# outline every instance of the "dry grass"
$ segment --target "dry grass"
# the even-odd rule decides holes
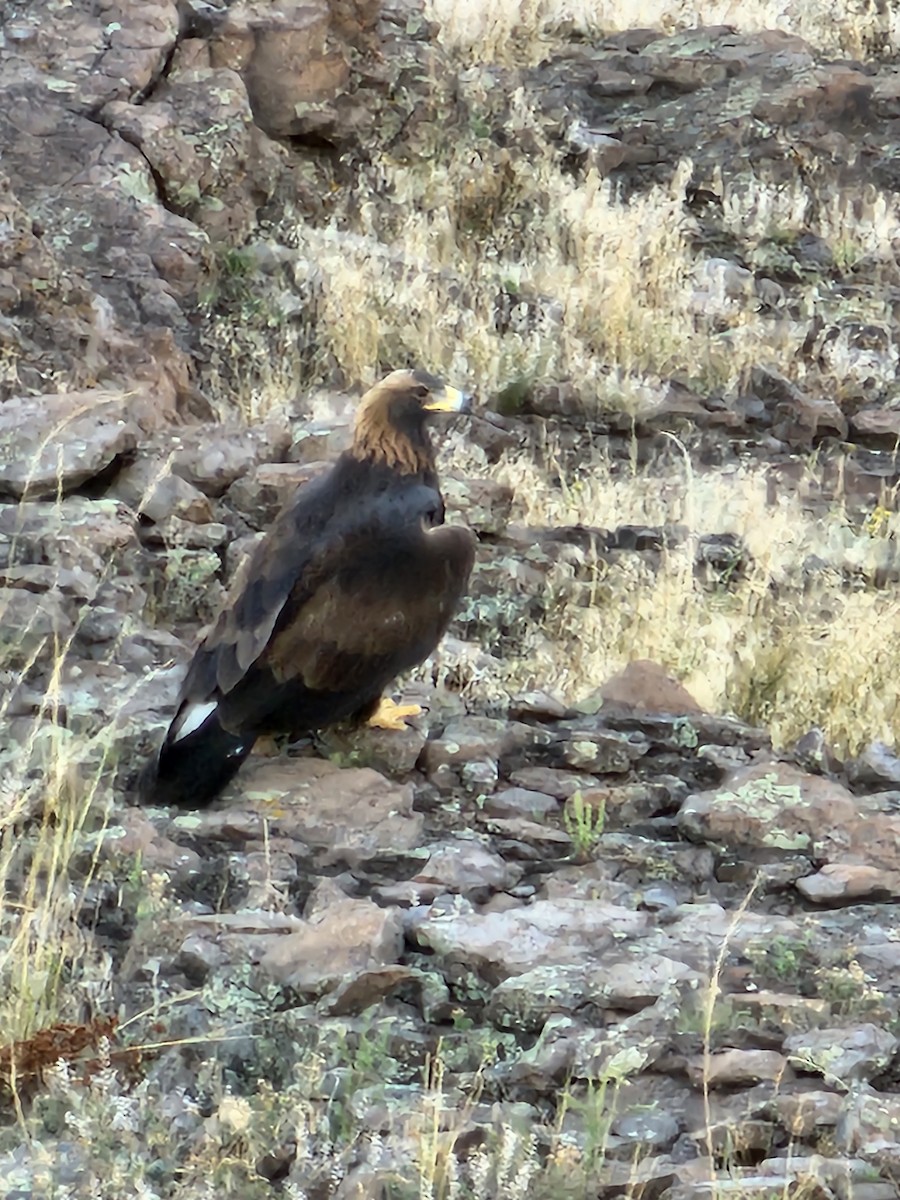
[[[854,752],[877,737],[890,743],[900,715],[900,701],[893,683],[900,669],[900,653],[893,633],[900,621],[900,604],[893,589],[869,590],[863,584],[895,556],[890,525],[877,537],[864,524],[851,522],[839,503],[823,519],[806,512],[801,490],[769,504],[765,471],[736,465],[728,473],[628,475],[599,460],[563,488],[550,488],[542,471],[521,460],[509,460],[499,474],[516,488],[518,517],[534,525],[584,523],[612,529],[620,524],[682,525],[691,533],[685,543],[665,554],[655,574],[636,554],[594,569],[592,605],[563,604],[555,627],[532,631],[528,652],[515,667],[512,685],[555,687],[573,701],[583,697],[634,658],[653,658],[675,673],[711,712],[732,712],[770,728],[777,744],[786,744],[815,725],[823,728],[839,750]],[[743,540],[753,560],[745,578],[712,587],[696,578],[692,567],[696,537],[733,532]],[[813,555],[825,565],[812,584],[805,584],[804,561]],[[858,590],[842,589],[842,571],[859,576]],[[559,579],[564,595],[572,581]],[[815,476],[815,462],[809,462],[809,479]]]
[[[878,5],[868,0],[737,0],[600,0],[502,0],[485,6],[477,0],[427,0],[426,12],[441,25],[441,38],[447,47],[475,62],[539,62],[561,28],[571,29],[589,37],[635,28],[652,28],[668,35],[700,25],[731,24],[743,33],[776,28],[803,37],[816,47],[836,54],[863,55],[874,47],[895,48],[900,44],[900,16],[892,5]]]
[[[450,153],[440,172],[382,162],[362,182],[360,208],[379,217],[355,222],[351,232],[342,217],[323,229],[299,227],[302,258],[317,263],[322,363],[337,363],[348,380],[368,382],[388,365],[410,360],[427,362],[455,377],[476,379],[483,394],[492,394],[517,381],[576,378],[583,396],[616,407],[637,403],[645,388],[658,387],[659,376],[677,373],[713,385],[735,380],[743,363],[730,345],[710,343],[706,324],[693,318],[694,259],[687,246],[691,222],[683,213],[683,191],[692,166],[684,162],[669,185],[622,202],[612,184],[591,172],[581,182],[564,173],[550,152],[539,164],[514,158],[488,145],[469,145]],[[395,207],[386,214],[374,202],[386,181]]]
[[[381,371],[405,362],[424,362],[454,378],[472,379],[483,397],[548,381],[568,381],[587,408],[648,412],[660,404],[671,377],[699,390],[733,396],[746,370],[761,361],[774,362],[799,383],[811,372],[800,353],[814,313],[826,323],[852,321],[890,328],[891,307],[880,289],[846,288],[826,276],[807,279],[791,307],[769,275],[784,268],[785,249],[804,232],[818,233],[844,271],[864,264],[871,279],[893,271],[900,224],[891,195],[874,188],[822,198],[803,182],[778,187],[751,174],[720,185],[723,206],[722,233],[737,238],[752,269],[725,281],[723,260],[700,252],[700,228],[683,203],[693,164],[681,161],[668,181],[627,198],[592,169],[579,178],[568,172],[521,97],[512,97],[509,127],[546,150],[538,159],[509,152],[478,136],[441,150],[439,161],[405,164],[383,156],[363,171],[355,195],[322,227],[300,223],[292,232],[299,246],[295,272],[314,296],[316,336],[303,376],[314,384],[341,374],[348,384],[370,384]],[[829,389],[858,386],[862,367],[837,348],[829,365]],[[266,403],[253,385],[246,390],[256,414]],[[758,290],[770,284],[770,303],[762,304]]]

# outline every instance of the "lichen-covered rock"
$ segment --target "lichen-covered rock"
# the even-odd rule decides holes
[[[31,664],[35,659],[52,655],[54,645],[66,643],[74,625],[74,606],[57,589],[43,590],[39,600],[30,590],[19,587],[0,586],[0,623],[4,644],[4,661],[11,667],[19,669]]]
[[[848,1082],[868,1079],[884,1069],[898,1046],[898,1039],[886,1030],[870,1023],[848,1028],[817,1029],[791,1035],[784,1040],[784,1049],[793,1065],[803,1070],[820,1072],[830,1080]]]
[[[0,89],[0,447],[0,615],[0,825],[11,833],[7,883],[48,937],[26,944],[15,905],[0,938],[18,938],[38,985],[43,943],[64,948],[72,985],[40,997],[78,1023],[85,989],[112,988],[134,1039],[154,1043],[138,1087],[49,1064],[24,1130],[49,1147],[35,1167],[15,1126],[0,1142],[0,1190],[97,1189],[91,1153],[70,1154],[35,1117],[64,1104],[110,1171],[161,1193],[196,1188],[196,1145],[217,1137],[239,1174],[349,1199],[429,1185],[464,1194],[656,1195],[691,1200],[719,1191],[894,1198],[899,1160],[894,1126],[900,962],[893,911],[899,888],[896,754],[877,742],[843,765],[822,733],[775,754],[767,731],[708,712],[658,665],[642,659],[597,687],[634,644],[708,683],[717,645],[731,698],[757,714],[790,689],[804,642],[771,625],[760,676],[751,637],[729,645],[720,625],[736,599],[751,623],[774,602],[884,668],[891,637],[864,643],[884,586],[900,578],[894,536],[897,339],[892,325],[898,83],[890,4],[827,31],[861,61],[847,66],[792,34],[717,27],[675,31],[519,27],[488,64],[477,12],[464,30],[448,2],[439,32],[418,0],[34,1],[5,6]],[[132,776],[166,728],[195,636],[283,500],[346,447],[358,386],[382,368],[412,361],[480,391],[475,416],[439,436],[447,512],[480,532],[476,571],[451,635],[399,692],[424,708],[405,731],[335,730],[246,764],[217,808],[194,813],[128,809]],[[672,648],[679,612],[709,606],[696,642]],[[798,508],[824,517],[796,544],[780,525]],[[229,1094],[204,1117],[194,1101],[224,1071]],[[891,729],[892,689],[880,687],[873,734]],[[34,997],[9,995],[10,1016],[34,1028]],[[294,1147],[278,1125],[284,1104],[302,1116]],[[678,344],[696,335],[710,352],[694,363]],[[103,1140],[127,1108],[129,1136]],[[617,291],[635,268],[640,298]]]
[[[528,726],[511,724],[497,719],[473,716],[454,719],[447,724],[439,737],[431,739],[423,752],[422,765],[427,770],[434,770],[442,766],[456,767],[470,761],[488,758],[499,758],[505,749],[532,738],[532,731]]]
[[[265,830],[316,852],[320,862],[363,863],[378,856],[403,856],[420,846],[424,819],[414,811],[412,785],[392,783],[367,766],[346,768],[318,759],[270,758],[248,762],[224,796],[229,807],[177,819],[199,837],[221,836],[251,842],[264,838]]]
[[[573,1013],[597,1010],[638,1011],[655,1003],[674,983],[687,982],[699,987],[700,977],[698,971],[661,955],[641,954],[624,959],[616,955],[605,958],[601,967],[590,963],[538,967],[505,980],[494,989],[489,1009],[494,1020],[528,1029],[540,1029],[551,1013]]]
[[[721,845],[798,852],[823,864],[875,868],[896,875],[900,867],[897,847],[900,821],[890,802],[875,796],[856,798],[839,782],[806,774],[790,764],[765,762],[734,771],[724,787],[691,795],[679,811],[678,824],[687,835]]]
[[[128,595],[140,606],[134,574],[139,548],[132,515],[124,505],[112,500],[92,500],[72,496],[62,505],[28,501],[0,506],[0,565],[22,569],[26,566],[43,569],[31,578],[43,585],[59,587],[62,592],[100,599],[98,589],[108,588],[108,594]],[[118,576],[114,583],[109,577],[114,573]]]
[[[93,479],[137,447],[140,432],[130,418],[129,397],[105,392],[8,399],[0,410],[0,496],[31,499],[63,495]]]
[[[528,907],[518,907],[502,913],[477,914],[464,900],[449,904],[434,904],[414,927],[416,940],[443,958],[465,961],[471,968],[493,982],[525,972],[537,960],[547,963],[566,964],[599,957],[608,950],[615,936],[638,935],[647,920],[646,915],[598,901],[539,901]]]
[[[204,423],[161,433],[154,442],[158,454],[171,463],[172,473],[188,481],[209,497],[219,498],[235,481],[263,463],[279,463],[284,457],[291,443],[291,433],[286,422],[274,414],[268,419],[254,424]]]
[[[140,149],[164,188],[167,201],[186,217],[184,228],[194,245],[162,247],[154,254],[155,264],[180,297],[195,295],[205,269],[202,230],[213,240],[240,244],[255,229],[257,209],[273,190],[282,166],[282,152],[253,120],[244,82],[235,70],[193,68],[180,71],[176,68],[155,92],[151,101],[138,106],[121,100],[108,104],[105,110],[110,127]]]

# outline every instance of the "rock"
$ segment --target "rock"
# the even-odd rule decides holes
[[[465,767],[474,763],[495,763],[500,756],[518,746],[530,743],[545,735],[531,727],[484,717],[462,717],[450,721],[438,738],[428,740],[422,751],[419,764],[431,780],[442,787],[449,787],[458,782]],[[497,777],[492,771],[495,783]]]
[[[846,319],[823,328],[815,347],[822,365],[840,379],[871,386],[872,381],[885,385],[895,378],[900,356],[890,328],[885,325]],[[890,436],[886,421],[872,423],[863,417],[859,431]]]
[[[4,664],[17,670],[32,664],[36,660],[52,655],[54,646],[65,645],[74,627],[74,615],[72,603],[55,589],[44,591],[39,602],[31,592],[19,587],[0,587],[0,617],[2,621],[4,640],[8,639],[8,644],[4,646]]]
[[[797,889],[808,899],[817,903],[851,902],[869,898],[876,899],[894,898],[900,894],[900,872],[883,870],[861,864],[849,864],[835,863],[824,865],[820,871],[797,880]]]
[[[562,719],[572,714],[565,704],[556,697],[544,691],[537,690],[518,694],[510,698],[509,716],[516,721],[531,718],[540,721],[552,721]]]
[[[9,398],[0,410],[0,479],[0,496],[33,499],[65,494],[93,479],[138,446],[139,431],[129,418],[129,405],[126,397],[106,392]]]
[[[251,3],[237,7],[220,27],[213,51],[216,61],[232,64],[243,72],[256,122],[271,135],[280,138],[316,133],[321,135],[337,118],[334,103],[342,92],[346,91],[350,75],[349,64],[343,52],[326,48],[330,24],[328,7],[323,4],[301,5],[289,3],[273,15],[263,11],[263,6]]]
[[[899,1156],[896,1140],[886,1135],[886,1131],[895,1128],[900,1116],[900,1101],[896,1096],[865,1088],[861,1088],[848,1099],[846,1112],[839,1123],[843,1134],[847,1153],[859,1156],[870,1164],[867,1175],[871,1176],[873,1166],[880,1168],[890,1177],[897,1167]],[[875,1181],[874,1187],[881,1186]]]
[[[559,805],[555,798],[544,793],[517,787],[511,787],[493,793],[485,798],[483,809],[485,815],[496,817],[511,817],[522,816],[539,818],[558,811]]]
[[[171,471],[191,483],[206,495],[214,498],[223,495],[234,482],[262,463],[278,463],[284,458],[291,443],[291,433],[285,422],[273,417],[261,423],[238,426],[230,424],[206,424],[180,429],[161,445],[161,449],[171,460]]]
[[[500,818],[484,814],[479,818],[488,831],[502,839],[499,847],[507,858],[543,861],[548,854],[558,853],[565,854],[571,849],[571,840],[567,832],[520,817]]]
[[[551,753],[563,766],[597,775],[624,774],[630,770],[633,763],[647,753],[648,745],[638,736],[598,728],[557,726],[560,735],[551,748]]]
[[[457,841],[433,848],[427,862],[410,880],[376,888],[377,897],[386,902],[403,903],[413,905],[430,903],[439,895],[458,893],[477,903],[487,901],[494,892],[513,888],[523,874],[521,868],[500,858],[473,841]]]
[[[224,524],[213,521],[198,524],[193,519],[185,519],[176,515],[171,515],[155,523],[151,523],[141,526],[140,536],[143,543],[149,546],[160,546],[181,551],[201,550],[210,551],[218,549],[227,540],[228,530]],[[179,566],[184,565],[179,559]]]
[[[610,1127],[614,1136],[632,1144],[653,1149],[664,1149],[670,1146],[680,1132],[679,1120],[672,1114],[664,1112],[637,1112],[624,1114],[616,1118]]]
[[[572,1015],[592,999],[591,984],[597,973],[578,963],[552,966],[538,966],[500,982],[493,991],[487,1013],[494,1023],[506,1027],[539,1031],[553,1013]]]
[[[78,497],[69,497],[64,507],[27,501],[14,505],[0,505],[0,563],[46,563],[70,570],[80,570],[99,577],[114,568],[128,573],[130,559],[138,548],[133,519],[124,505],[110,500],[91,501]]]
[[[665,1051],[666,1031],[671,1029],[677,1010],[677,1000],[673,997],[664,997],[649,1009],[624,1018],[605,1029],[598,1030],[578,1020],[561,1015],[550,1015],[536,1043],[511,1062],[499,1064],[487,1072],[488,1079],[509,1084],[551,1089],[563,1078],[572,1077],[612,1082],[637,1072],[657,1062]]]
[[[178,921],[166,923],[147,931],[145,945],[132,945],[129,953],[133,960],[129,965],[129,973],[153,972],[155,956],[157,970],[160,958],[171,963],[180,961],[201,978],[214,971],[233,972],[238,964],[257,964],[286,937],[305,928],[300,919],[280,913],[249,911],[212,913],[207,906],[197,905],[193,911],[185,912]],[[220,873],[214,882],[221,885]]]
[[[411,723],[403,730],[384,730],[368,727],[349,729],[338,727],[321,731],[317,736],[317,743],[328,756],[337,763],[371,767],[391,777],[403,778],[413,770],[427,741],[426,734]],[[399,704],[411,703],[408,697],[401,697]],[[411,717],[410,721],[420,721],[422,717]]]
[[[119,499],[147,521],[159,524],[174,516],[196,523],[204,523],[213,521],[213,511],[208,499],[200,490],[179,476],[170,473],[164,462],[144,457],[137,462],[121,471],[107,493],[108,497]]]
[[[896,839],[900,831],[900,816],[876,796],[859,799],[837,782],[807,774],[787,763],[761,763],[734,772],[729,778],[727,788],[694,794],[683,805],[677,820],[682,831],[693,838],[736,847],[753,847],[800,852],[825,864],[868,867],[892,873],[900,869]],[[840,875],[835,875],[833,886],[845,887],[852,874],[839,883]],[[825,877],[815,886],[824,886]]]
[[[140,809],[127,809],[120,824],[107,829],[103,841],[103,857],[114,861],[137,860],[147,869],[184,873],[199,868],[202,858],[197,851],[181,846],[158,832],[152,823]]]
[[[818,1129],[835,1127],[842,1113],[844,1105],[841,1096],[831,1091],[811,1090],[798,1095],[783,1094],[775,1099],[776,1110],[786,1132],[793,1137],[808,1137]]]
[[[785,757],[804,770],[825,775],[838,775],[842,768],[842,764],[820,728],[813,728],[805,733],[791,746],[785,751]]]
[[[191,297],[205,274],[204,265],[198,254],[194,225],[205,231],[213,241],[240,245],[255,229],[259,202],[271,194],[282,167],[279,149],[253,121],[245,83],[237,72],[221,67],[195,65],[181,71],[175,63],[162,85],[140,105],[122,99],[106,105],[105,114],[109,127],[138,149],[169,196],[175,198],[185,221],[182,241],[155,246],[154,263],[177,295]]]
[[[855,1080],[866,1080],[883,1070],[900,1044],[896,1037],[875,1025],[865,1024],[849,1028],[817,1029],[791,1035],[784,1040],[784,1050],[795,1069],[822,1073],[829,1081],[835,1080],[844,1085]]]
[[[437,884],[442,891],[461,894],[476,902],[494,891],[506,890],[518,882],[522,874],[521,868],[507,863],[475,842],[459,841],[448,843],[432,851],[429,860],[411,881],[416,884]]]
[[[302,927],[281,938],[260,960],[260,969],[268,976],[300,993],[316,997],[351,978],[357,984],[369,972],[397,962],[403,941],[399,915],[396,910],[383,909],[366,899],[357,900],[346,897],[329,881],[324,881],[311,899],[307,918]]]
[[[345,420],[337,417],[327,420],[312,420],[293,429],[292,439],[287,455],[287,460],[294,463],[311,464],[331,462],[351,446],[352,438],[352,428],[349,415]],[[335,402],[339,403],[341,398],[335,397]]]
[[[565,964],[537,967],[504,980],[494,989],[488,1010],[492,1020],[504,1026],[525,1029],[541,1029],[552,1013],[583,1014],[587,1010],[640,1011],[654,1004],[675,983],[686,981],[699,986],[700,978],[697,972],[662,955],[650,954],[639,958],[605,962],[602,968],[592,964]]]
[[[605,815],[605,827],[616,827],[650,819],[673,808],[671,792],[666,785],[649,783],[589,787],[580,791],[580,803],[592,809],[602,809]],[[572,811],[572,798],[567,803],[567,810]]]
[[[596,781],[592,775],[581,775],[559,769],[544,767],[523,767],[510,772],[508,777],[511,783],[522,788],[548,794],[559,801],[567,800],[576,792],[596,785]]]
[[[539,901],[529,907],[481,916],[462,900],[449,906],[432,905],[414,930],[416,941],[442,958],[461,959],[486,979],[495,983],[528,970],[536,959],[548,964],[578,963],[585,955],[596,954],[617,936],[637,935],[646,924],[646,914],[637,913],[598,901]]]
[[[91,600],[96,594],[98,589],[98,581],[80,567],[68,568],[50,565],[29,563],[24,565],[0,567],[0,586],[12,589],[19,589],[31,594],[43,593],[55,588],[63,596],[72,597],[79,601]]]
[[[763,1050],[741,1050],[733,1049],[707,1056],[696,1057],[688,1061],[687,1068],[688,1078],[698,1086],[718,1087],[753,1084],[764,1080],[788,1084],[793,1076],[785,1056],[775,1051]]]
[[[658,664],[649,660],[640,660],[632,662],[602,685],[598,693],[604,707],[686,716],[703,711],[687,690]],[[579,705],[581,711],[591,712],[592,708]]]
[[[197,837],[221,836],[248,840],[262,838],[266,825],[270,833],[318,851],[321,864],[338,862],[363,863],[376,856],[403,855],[422,844],[423,818],[412,810],[413,792],[411,784],[393,784],[370,768],[341,768],[331,763],[310,759],[275,758],[248,762],[235,782],[224,795],[228,808],[178,818],[174,824],[191,828]]]
[[[226,502],[245,518],[254,529],[265,529],[270,525],[284,504],[292,498],[297,487],[313,479],[327,469],[328,463],[266,463],[253,468],[233,483],[226,494]]]
[[[829,433],[841,438],[847,437],[847,420],[840,408],[834,401],[826,398],[813,398],[798,387],[774,367],[758,365],[753,368],[751,376],[755,392],[771,410],[773,419],[772,430],[775,436],[794,446],[809,446]]]
[[[40,383],[55,376],[70,382],[70,391],[92,386],[105,377],[140,398],[142,414],[153,425],[173,416],[191,391],[187,356],[171,337],[173,328],[186,328],[184,315],[150,257],[155,244],[163,257],[172,257],[171,246],[185,240],[184,222],[159,204],[154,180],[139,152],[81,112],[96,113],[96,105],[117,96],[137,95],[169,52],[157,43],[145,55],[139,46],[148,29],[141,15],[133,13],[126,39],[136,39],[111,51],[101,18],[87,19],[73,8],[72,16],[84,26],[76,33],[58,28],[46,44],[28,47],[29,68],[21,82],[2,79],[4,114],[27,113],[28,120],[0,119],[0,146],[6,172],[2,185],[15,221],[26,211],[28,235],[34,241],[34,214],[45,252],[23,243],[5,264],[9,289],[24,313],[19,328],[28,335],[20,354],[20,373],[32,393],[47,391]],[[43,0],[33,11],[46,30],[48,0]],[[174,4],[166,4],[175,39],[178,22]],[[55,76],[48,63],[53,58],[62,75]],[[126,76],[131,72],[145,82],[132,84]],[[63,196],[58,189],[61,179],[70,180]],[[46,132],[51,127],[58,136],[47,142]],[[103,76],[104,63],[113,75]],[[8,179],[15,178],[15,196]]]
[[[513,490],[508,486],[486,479],[479,478],[464,480],[448,477],[441,482],[448,513],[448,520],[451,524],[455,514],[461,515],[468,526],[477,532],[495,535],[502,534],[508,522],[513,498]]]
[[[847,777],[852,784],[869,788],[889,788],[900,785],[900,758],[893,749],[880,742],[872,742],[857,758],[849,760],[846,764]]]
[[[866,406],[849,417],[849,428],[851,434],[875,443],[882,441],[892,444],[900,433],[900,411],[879,406]]]

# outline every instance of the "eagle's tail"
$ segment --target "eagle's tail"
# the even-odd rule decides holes
[[[138,784],[139,795],[143,803],[200,808],[210,803],[236,774],[252,749],[255,739],[252,735],[238,735],[225,730],[219,722],[215,706],[210,710],[196,727],[190,728],[184,713],[179,714],[168,731],[159,749],[143,771]]]

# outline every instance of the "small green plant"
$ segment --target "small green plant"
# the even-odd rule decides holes
[[[688,717],[678,717],[673,724],[673,734],[676,745],[683,749],[695,749],[699,744],[699,735],[697,729]]]
[[[749,945],[746,952],[754,970],[763,980],[767,979],[798,988],[804,980],[808,980],[816,962],[815,954],[810,945],[810,935],[804,934],[797,937],[777,935],[766,941]]]
[[[578,789],[573,793],[564,810],[563,823],[577,857],[589,857],[596,848],[602,836],[605,824],[605,800],[601,798],[597,803],[590,803],[585,801],[582,791]]]
[[[148,582],[148,600],[144,615],[149,622],[157,625],[177,621],[210,620],[215,613],[221,600],[221,590],[217,585],[217,578],[221,568],[221,562],[217,554],[211,551],[199,551],[183,546],[173,545],[167,549],[161,577],[155,576]]]

